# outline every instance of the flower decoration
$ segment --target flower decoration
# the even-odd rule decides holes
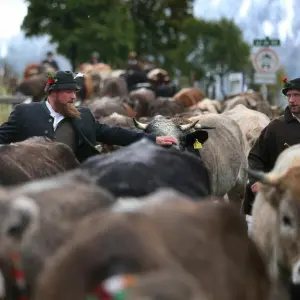
[[[51,84],[55,83],[54,75],[52,74],[48,74],[48,77],[47,84],[51,85]]]
[[[285,83],[287,83],[288,80],[287,77],[285,77],[281,80]]]
[[[56,78],[55,80],[54,74],[48,74],[48,77],[44,91],[47,92],[50,86],[56,82],[57,80]]]

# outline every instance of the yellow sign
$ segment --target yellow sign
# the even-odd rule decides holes
[[[194,149],[201,149],[202,147],[202,145],[198,140],[197,138],[194,144],[193,143]]]

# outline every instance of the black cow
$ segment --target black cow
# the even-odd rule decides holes
[[[92,157],[84,162],[79,168],[87,173],[96,179],[97,184],[107,189],[117,197],[137,197],[144,196],[161,188],[165,187],[172,188],[193,198],[198,198],[209,196],[211,191],[208,172],[201,159],[195,155],[188,152],[182,152],[177,149],[169,149],[156,145],[150,141],[143,139],[129,146],[107,155],[97,156]]]

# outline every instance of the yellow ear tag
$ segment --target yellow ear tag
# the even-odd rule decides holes
[[[198,140],[197,138],[193,145],[194,149],[201,149],[202,147],[202,145]]]

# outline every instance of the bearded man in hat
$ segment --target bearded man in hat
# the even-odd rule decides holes
[[[84,107],[77,109],[74,104],[76,99],[76,93],[80,89],[76,82],[76,77],[71,71],[57,71],[54,76],[48,78],[45,90],[47,94],[47,98],[40,102],[36,102],[28,104],[18,104],[11,113],[7,121],[0,126],[0,144],[8,144],[14,142],[18,142],[34,136],[45,136],[55,141],[67,144],[74,152],[78,160],[81,162],[91,156],[100,153],[95,147],[97,141],[112,145],[126,146],[140,139],[145,137],[160,145],[170,145],[178,142],[172,137],[162,136],[158,137],[142,132],[130,130],[115,126],[110,126],[96,122],[90,110]]]
[[[282,92],[286,97],[288,101],[288,106],[285,108],[284,115],[272,120],[262,131],[259,137],[256,141],[248,156],[249,167],[252,169],[267,172],[271,171],[280,153],[288,147],[300,143],[300,78],[295,79],[288,81],[287,78],[283,78],[284,86]],[[250,199],[255,197],[251,193],[257,193],[257,183],[249,175],[249,187],[252,189],[247,191],[246,201],[249,206]]]

